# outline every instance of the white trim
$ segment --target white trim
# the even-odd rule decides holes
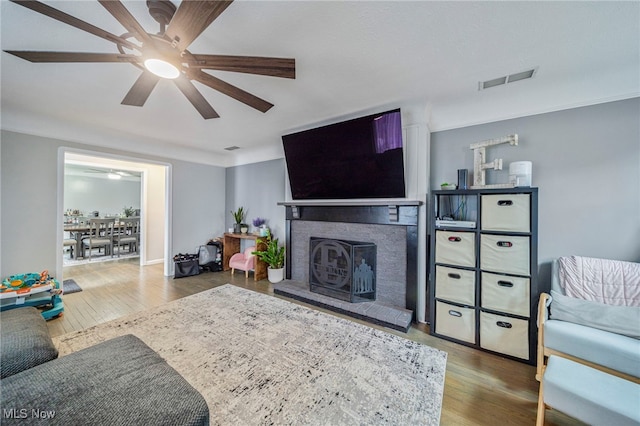
[[[164,276],[173,276],[174,263],[172,260],[172,227],[172,196],[173,192],[172,187],[172,165],[169,163],[165,169],[165,226],[164,245],[165,249],[164,256]]]
[[[165,274],[167,274],[167,264],[171,270],[172,262],[170,254],[172,250],[172,239],[166,237],[172,234],[171,223],[171,175],[172,165],[169,163],[145,159],[132,156],[119,155],[97,151],[60,146],[58,150],[57,169],[57,223],[63,224],[64,220],[64,165],[67,154],[80,156],[93,157],[98,160],[103,159],[119,162],[135,163],[126,167],[136,169],[136,165],[140,165],[141,179],[141,201],[142,213],[141,224],[143,236],[147,233],[146,228],[147,201],[148,191],[146,187],[148,178],[146,169],[142,165],[159,166],[164,168],[165,182],[165,215],[164,230],[165,234],[164,245],[164,258],[147,261],[146,257],[145,244],[140,245],[140,266],[165,262]],[[56,257],[56,276],[63,281],[63,230],[60,226],[57,231]]]
[[[57,225],[56,240],[56,270],[54,276],[58,278],[61,286],[63,289],[63,245],[64,233],[63,228],[60,224],[64,223],[64,172],[65,151],[61,146],[58,150],[57,163],[57,168],[56,172],[57,176],[57,186],[56,184],[57,198],[56,221]]]

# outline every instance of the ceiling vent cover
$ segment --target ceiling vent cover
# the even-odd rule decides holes
[[[478,90],[483,90],[494,87],[527,79],[532,78],[536,74],[537,68],[528,70],[496,78],[490,80],[482,81],[478,83]]]
[[[225,148],[224,149],[228,151],[233,151],[241,148],[237,146],[230,146]]]

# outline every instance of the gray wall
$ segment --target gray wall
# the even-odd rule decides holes
[[[122,214],[124,207],[132,207],[140,210],[141,194],[141,180],[110,180],[103,176],[91,176],[65,175],[64,188],[64,209],[79,210],[86,215],[93,211],[98,211],[100,216]]]
[[[431,133],[431,175],[432,189],[437,189],[441,182],[457,181],[456,170],[462,168],[473,170],[473,156],[468,144],[518,132],[520,140],[518,146],[501,145],[487,149],[488,160],[503,158],[504,170],[488,173],[488,183],[506,183],[508,179],[508,166],[509,162],[529,160],[533,162],[532,186],[539,187],[539,248],[540,276],[543,283],[547,283],[550,277],[549,261],[559,256],[576,255],[640,262],[640,98],[620,101],[439,132]]]
[[[224,227],[225,168],[197,164],[152,156],[141,157],[132,153],[6,131],[2,131],[0,148],[1,152],[1,218],[2,238],[0,246],[1,267],[0,276],[45,270],[56,271],[56,235],[59,225],[57,207],[58,148],[62,146],[90,151],[121,155],[146,161],[161,161],[172,165],[173,179],[172,209],[173,213],[172,229],[173,253],[191,251],[211,238],[222,234]]]
[[[193,253],[199,245],[205,244],[209,240],[216,237],[222,236],[225,230],[225,168],[174,160],[169,160],[173,165],[173,187],[172,200],[173,218],[172,222],[173,232],[173,253]]]
[[[276,237],[284,240],[285,234],[284,230],[285,214],[285,208],[276,204],[285,200],[285,175],[286,171],[284,159],[278,159],[269,161],[227,168],[226,173],[226,180],[227,184],[225,222],[227,228],[232,227],[234,222],[230,212],[241,206],[247,211],[246,222],[252,227],[251,223],[254,218],[259,217],[266,219],[266,223]]]

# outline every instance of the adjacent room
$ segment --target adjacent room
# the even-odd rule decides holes
[[[2,424],[50,422],[61,424],[312,424],[531,425],[640,424],[640,2],[345,1],[12,1],[0,1],[1,36],[0,145],[0,348]]]

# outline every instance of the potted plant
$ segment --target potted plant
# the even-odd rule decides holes
[[[457,189],[457,185],[456,184],[444,182],[444,183],[441,184],[441,189],[444,190],[453,190]]]
[[[131,206],[132,207],[126,207],[126,205],[123,209],[123,213],[125,217],[130,217],[134,216],[135,213],[135,209]]]
[[[262,237],[266,237],[267,236],[266,229],[266,224],[265,226],[266,221],[265,219],[258,217],[254,219],[253,219],[252,223],[254,227],[255,228],[254,233]]]
[[[268,280],[272,283],[276,283],[282,281],[284,278],[285,247],[280,245],[278,238],[273,238],[269,230],[267,230],[267,235],[265,239],[257,239],[256,241],[258,248],[262,245],[266,246],[264,250],[253,252],[259,259],[267,263]]]
[[[241,205],[235,212],[231,211],[232,216],[235,222],[234,225],[234,233],[241,233],[242,226],[243,227],[247,227],[247,225],[243,223],[244,218],[246,214],[246,213],[243,207]]]

